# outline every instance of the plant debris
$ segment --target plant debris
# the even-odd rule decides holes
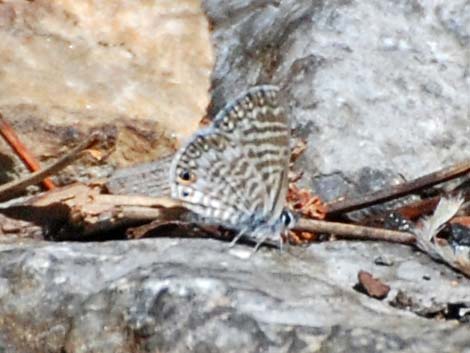
[[[0,112],[0,133],[3,137],[9,144],[13,150],[16,155],[22,160],[30,171],[33,172],[39,171],[41,168],[39,163],[32,153],[27,148],[21,141],[17,135],[14,130]],[[53,181],[47,177],[42,180],[42,183],[46,190],[51,190],[55,188]]]
[[[321,201],[319,197],[315,196],[307,189],[299,189],[294,183],[290,183],[287,198],[287,202],[290,209],[291,209],[299,215],[308,218],[323,220],[326,215],[326,209],[325,204]],[[300,231],[290,230],[288,234],[289,243],[297,245],[314,241],[318,239],[318,235],[308,231]]]
[[[422,250],[435,259],[446,263],[450,266],[460,271],[470,277],[470,246],[466,245],[466,242],[461,243],[454,240],[449,241],[443,238],[438,237],[439,232],[441,232],[449,221],[457,214],[464,202],[464,200],[459,196],[456,197],[442,198],[436,208],[433,215],[422,220],[420,225],[415,230],[417,237],[417,246]]]

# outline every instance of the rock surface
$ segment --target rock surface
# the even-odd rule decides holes
[[[117,145],[107,162],[110,167],[104,168],[81,167],[70,168],[58,182],[66,183],[77,178],[101,178],[109,175],[113,168],[156,159],[174,151],[177,138],[189,135],[196,129],[209,101],[209,89],[213,58],[208,22],[199,0],[173,1],[121,1],[115,2],[62,0],[57,2],[8,0],[0,2],[0,112],[14,127],[24,142],[42,162],[47,162],[63,153],[64,147],[81,141],[92,129],[102,129],[117,136]],[[0,179],[5,170],[12,171],[11,160],[18,161],[11,156],[10,149],[0,140],[0,153],[10,156],[3,164],[0,158]],[[22,163],[16,163],[14,171],[20,173]]]
[[[419,317],[408,310],[390,306],[400,291],[408,297],[410,309],[429,317],[453,304],[470,303],[470,282],[459,275],[404,246],[339,242],[314,245],[306,249],[292,248],[282,254],[272,249],[263,249],[247,260],[252,250],[243,244],[229,250],[227,243],[206,239],[171,239],[160,238],[139,241],[78,244],[33,242],[0,244],[0,326],[6,339],[3,343],[4,351],[19,352],[259,352],[468,352],[470,327],[466,325]],[[391,286],[392,290],[385,301],[378,301],[354,290],[359,270],[371,272]],[[376,266],[372,253],[386,257],[393,262],[392,266]]]
[[[375,352],[470,353],[470,330],[468,315],[470,304],[470,281],[406,246],[372,243],[335,242],[290,249],[284,254],[265,248],[248,260],[251,249],[240,244],[230,251],[225,243],[207,239],[162,239],[93,243],[56,243],[4,240],[0,245],[0,352],[11,352],[283,352]],[[253,0],[222,1],[206,0],[204,5],[212,25],[217,61],[213,77],[215,109],[250,85],[267,82],[281,85],[297,137],[307,138],[308,149],[297,167],[305,170],[303,182],[326,199],[364,192],[400,180],[400,173],[409,179],[468,157],[470,124],[468,97],[470,78],[468,72],[469,2],[464,0],[427,2],[414,0],[361,1]],[[391,293],[381,302],[354,290],[359,270],[365,270],[391,287]],[[2,12],[0,27],[9,17]],[[38,111],[46,104],[39,98]],[[151,11],[138,12],[145,18]],[[113,97],[112,86],[106,86]],[[71,35],[82,36],[74,30]]]
[[[470,34],[470,3],[466,0],[447,1],[389,0],[385,1],[301,0],[268,1],[242,0],[223,5],[217,0],[206,0],[205,5],[215,28],[214,38],[217,58],[213,79],[216,98],[221,102],[247,86],[262,82],[276,83],[283,88],[296,136],[307,139],[308,148],[298,167],[306,172],[303,183],[328,200],[341,196],[358,194],[409,178],[414,178],[467,158],[470,147],[470,54],[469,50]]]

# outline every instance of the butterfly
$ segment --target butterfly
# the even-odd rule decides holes
[[[279,88],[271,85],[263,85],[253,87],[224,107],[215,117],[209,126],[196,132],[189,141],[176,153],[170,168],[171,195],[207,223],[220,225],[238,232],[230,245],[234,245],[243,235],[256,241],[255,251],[267,238],[278,237],[282,249],[282,233],[294,223],[294,216],[284,207],[288,186],[288,170],[290,155],[290,131],[289,122],[284,110],[279,103]]]

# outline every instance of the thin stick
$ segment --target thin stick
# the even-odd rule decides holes
[[[24,177],[6,184],[0,185],[0,199],[5,199],[9,197],[31,185],[38,183],[46,177],[56,173],[72,163],[79,158],[81,152],[97,142],[101,138],[101,134],[94,132],[85,141],[81,143],[55,162],[43,169],[30,174]]]
[[[329,215],[344,213],[360,209],[380,203],[399,198],[406,195],[435,185],[464,175],[470,172],[470,161],[466,161],[444,169],[404,183],[382,190],[369,194],[361,198],[336,201],[327,204],[328,214]]]
[[[0,113],[0,133],[15,152],[25,164],[30,172],[34,172],[39,171],[41,168],[39,163],[33,155],[23,143],[22,143],[12,127],[3,117]],[[55,189],[55,186],[51,179],[47,178],[43,178],[42,183],[47,190]]]
[[[349,238],[371,240],[377,240],[409,244],[415,243],[415,236],[410,233],[398,231],[356,225],[333,222],[323,221],[301,218],[294,229],[312,232],[333,234],[345,238]]]

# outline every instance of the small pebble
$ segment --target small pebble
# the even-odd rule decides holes
[[[389,258],[381,256],[378,257],[374,259],[374,263],[375,265],[384,266],[393,266],[394,264],[394,262]]]

